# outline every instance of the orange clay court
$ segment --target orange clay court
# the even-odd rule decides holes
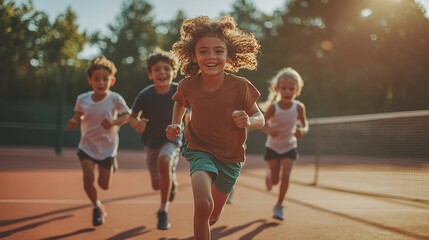
[[[159,193],[152,190],[142,151],[133,151],[119,150],[119,170],[114,174],[112,188],[106,192],[100,191],[100,197],[104,202],[108,214],[106,223],[99,227],[92,227],[92,209],[82,187],[82,175],[74,149],[65,149],[60,156],[55,155],[54,150],[49,148],[40,148],[0,147],[0,239],[40,240],[59,239],[121,240],[125,239],[178,240],[192,239],[193,201],[187,162],[181,158],[178,169],[179,190],[169,209],[169,217],[172,227],[166,231],[156,230],[156,214],[159,203]],[[285,221],[279,221],[272,218],[272,209],[277,197],[277,186],[270,192],[265,191],[264,180],[264,162],[261,156],[249,155],[237,185],[232,204],[226,206],[219,221],[212,227],[212,239],[258,240],[343,239],[351,240],[358,239],[429,239],[429,206],[425,204],[366,195],[343,191],[336,191],[292,182],[285,200]],[[298,162],[292,173],[292,177],[305,174],[308,167],[302,166]]]

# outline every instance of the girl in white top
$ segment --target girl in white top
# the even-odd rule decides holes
[[[103,56],[92,60],[86,71],[88,84],[92,86],[92,91],[80,94],[77,98],[74,110],[75,114],[68,122],[68,128],[73,129],[80,123],[81,136],[78,148],[78,155],[83,173],[84,189],[93,206],[93,226],[97,226],[102,225],[105,221],[106,212],[98,197],[97,191],[94,184],[95,178],[94,170],[98,169],[98,184],[103,190],[107,190],[110,186],[112,173],[116,169],[117,161],[117,153],[119,142],[118,132],[120,126],[128,122],[130,110],[122,96],[109,90],[114,84],[116,80],[114,76],[116,72],[116,68],[114,64]]]
[[[288,190],[290,174],[294,163],[297,158],[297,137],[301,137],[307,132],[309,128],[304,104],[294,99],[300,95],[303,85],[303,81],[298,72],[291,68],[284,68],[278,72],[271,82],[270,94],[267,102],[268,107],[264,115],[266,124],[261,130],[267,134],[266,151],[264,158],[267,163],[266,185],[267,190],[271,190],[272,186],[280,182],[280,186],[278,199],[273,211],[274,213],[273,217],[280,220],[284,220],[283,209],[283,201]]]

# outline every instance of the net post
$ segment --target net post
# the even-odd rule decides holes
[[[63,126],[64,110],[65,100],[67,85],[67,65],[65,61],[66,60],[61,60],[61,65],[60,69],[61,69],[59,88],[58,109],[57,119],[55,148],[55,152],[57,155],[61,155],[62,151],[63,139]]]
[[[316,125],[316,132],[315,149],[315,162],[314,179],[312,185],[315,186],[317,186],[319,175],[319,171],[320,153],[320,127],[317,127]]]

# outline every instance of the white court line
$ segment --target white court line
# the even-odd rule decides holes
[[[15,204],[89,204],[89,200],[70,200],[48,199],[0,199],[0,204],[4,203]],[[159,204],[159,200],[105,200],[104,203],[107,204],[141,204],[148,205]],[[235,199],[233,200],[241,205],[254,204],[263,204],[272,203],[272,200],[253,200]],[[193,205],[193,200],[176,200],[171,204],[178,205]]]
[[[8,203],[29,204],[89,204],[89,200],[69,200],[49,199],[0,199],[0,204],[3,203]],[[155,204],[159,204],[159,200],[110,200],[105,200],[104,203],[109,204],[145,204],[150,205]],[[175,199],[174,204],[178,204],[185,205],[193,204],[193,200],[176,200]]]

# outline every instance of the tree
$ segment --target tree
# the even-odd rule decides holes
[[[74,65],[78,64],[76,57],[77,53],[81,51],[86,40],[86,35],[78,32],[78,27],[76,23],[76,14],[68,8],[64,14],[57,17],[54,24],[50,23],[48,17],[45,13],[35,10],[31,1],[18,5],[11,1],[2,1],[0,11],[0,27],[1,31],[0,44],[0,53],[2,57],[0,61],[1,93],[2,98],[7,99],[23,99],[51,100],[55,99],[58,94],[57,84],[61,71],[60,66],[61,62],[66,62],[70,65]]]
[[[97,42],[101,48],[101,53],[114,62],[118,70],[117,77],[118,81],[114,87],[116,91],[123,95],[127,102],[132,103],[139,90],[150,83],[145,70],[145,60],[151,52],[157,46],[158,40],[158,36],[156,30],[156,26],[152,12],[153,8],[146,0],[127,0],[124,3],[120,14],[113,25],[108,25],[112,35],[105,37],[100,37]]]
[[[232,16],[239,23],[239,27],[244,30],[252,33],[256,36],[258,40],[262,41],[266,36],[271,35],[275,35],[275,30],[281,22],[281,11],[278,10],[273,12],[272,14],[268,14],[264,13],[257,9],[253,3],[246,0],[237,0],[233,2],[232,9],[228,14]]]
[[[262,65],[264,70],[275,71],[285,66],[295,67],[303,76],[306,85],[301,99],[308,104],[309,116],[342,115],[389,111],[397,111],[428,108],[428,98],[420,89],[428,89],[427,70],[423,70],[429,57],[428,44],[429,23],[421,8],[414,0],[398,1],[382,0],[378,1],[364,0],[360,1],[348,0],[320,0],[316,1],[292,0],[288,4],[283,16],[283,24],[278,29],[278,36],[271,36],[264,41],[264,56]]]
[[[27,4],[24,3],[18,6],[15,2],[0,0],[1,5],[0,12],[0,55],[2,56],[0,60],[0,84],[1,98],[6,99],[10,99],[16,97],[21,97],[22,92],[20,89],[25,91],[24,84],[26,75],[34,75],[34,70],[29,60],[37,56],[39,51],[42,47],[42,43],[39,41],[46,32],[45,28],[48,24],[48,17],[43,13],[35,11],[31,2]]]
[[[157,25],[157,32],[159,36],[158,38],[159,40],[159,47],[163,49],[164,50],[171,50],[172,46],[176,41],[180,40],[180,32],[181,26],[183,22],[186,18],[185,13],[181,10],[179,10],[173,20],[167,21],[162,22]]]
[[[253,3],[246,0],[236,0],[232,6],[232,10],[226,14],[233,16],[240,28],[247,32],[253,33],[260,42],[261,44],[261,55],[259,59],[265,54],[264,40],[269,37],[274,38],[277,34],[276,30],[281,25],[281,10],[274,11],[272,14],[266,14],[257,9]],[[261,60],[257,71],[241,70],[240,74],[248,79],[264,94],[266,94],[267,85],[266,81],[267,77],[266,70],[262,67]]]

